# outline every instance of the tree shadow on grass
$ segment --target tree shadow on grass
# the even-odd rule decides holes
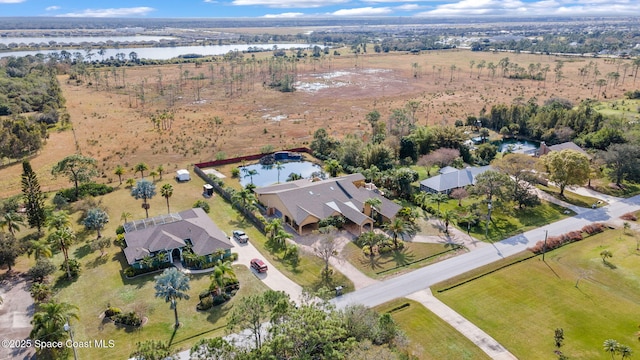
[[[390,258],[395,262],[397,268],[398,267],[407,265],[415,260],[415,256],[412,251],[408,251],[405,249],[401,249],[399,250],[395,250],[390,253],[389,254]]]
[[[242,215],[238,215],[234,220],[230,220],[228,223],[234,227],[239,228],[243,228],[252,226],[252,223]]]
[[[383,269],[383,267],[381,263],[381,256],[371,256],[361,255],[358,260],[360,264],[371,270]]]
[[[108,254],[104,254],[104,256],[98,256],[93,260],[89,262],[86,263],[86,266],[90,268],[95,268],[102,265],[106,264],[109,260],[108,258]]]
[[[79,247],[74,250],[74,255],[77,259],[81,259],[93,252],[90,245],[88,244],[84,244],[83,246]]]
[[[614,264],[606,260],[603,260],[604,265],[613,270],[617,269],[617,266]]]

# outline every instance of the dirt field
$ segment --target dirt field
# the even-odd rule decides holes
[[[271,145],[276,149],[309,144],[316,128],[326,127],[333,136],[341,138],[346,134],[365,135],[369,128],[364,115],[377,108],[385,120],[393,109],[402,107],[409,100],[420,100],[421,106],[417,114],[421,124],[450,124],[469,115],[477,115],[483,107],[489,112],[492,105],[536,98],[539,104],[551,97],[561,97],[576,102],[586,98],[597,98],[595,80],[615,71],[623,72],[622,64],[603,59],[559,57],[509,53],[483,53],[458,50],[427,52],[420,54],[368,54],[355,56],[340,48],[341,57],[331,55],[319,60],[303,59],[297,63],[297,92],[283,93],[263,87],[266,66],[260,65],[261,57],[271,54],[257,54],[253,76],[239,65],[219,62],[211,67],[207,62],[197,69],[194,64],[129,68],[108,74],[109,90],[104,80],[93,86],[69,84],[65,75],[60,77],[79,150],[84,154],[96,158],[103,173],[102,182],[117,182],[113,169],[118,163],[130,169],[125,178],[134,176],[131,170],[136,163],[143,161],[154,167],[162,164],[167,172],[203,161],[259,152],[264,145]],[[49,173],[53,164],[75,150],[74,132],[52,133],[43,151],[31,160],[45,191],[71,185],[65,179],[52,179]],[[546,81],[503,79],[501,69],[497,69],[494,78],[486,67],[480,70],[470,66],[470,61],[497,64],[504,57],[526,69],[531,64],[550,65]],[[20,193],[19,176],[22,167],[18,164],[0,169],[0,197]],[[609,98],[619,98],[627,90],[635,89],[628,71],[626,79],[620,78],[616,87],[609,85],[600,89]],[[158,130],[150,119],[153,114],[165,110],[173,111],[174,119],[169,130]],[[223,82],[222,73],[233,71],[242,81],[236,83],[232,96],[228,95],[230,84]],[[595,78],[592,71],[585,81],[578,71],[592,60],[601,74]],[[563,78],[556,83],[553,70],[559,60],[564,61]],[[125,87],[114,88],[114,82],[122,83],[124,78]],[[200,101],[196,101],[197,87],[200,87]]]

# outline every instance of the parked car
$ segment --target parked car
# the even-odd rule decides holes
[[[259,273],[263,273],[267,271],[268,269],[267,265],[261,260],[256,258],[253,258],[250,263],[252,268],[256,270]]]
[[[233,238],[240,243],[246,243],[249,241],[249,237],[246,235],[244,231],[240,230],[234,230],[233,233]]]

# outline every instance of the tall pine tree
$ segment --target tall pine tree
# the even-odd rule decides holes
[[[41,190],[37,177],[30,164],[26,159],[23,163],[22,188],[29,225],[33,228],[37,228],[39,234],[44,225],[46,218],[44,206],[44,195]]]

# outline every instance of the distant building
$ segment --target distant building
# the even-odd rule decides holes
[[[592,157],[585,151],[580,147],[573,142],[569,141],[571,142],[566,142],[550,146],[549,146],[544,142],[541,143],[537,153],[538,156],[542,156],[547,154],[553,151],[560,151],[568,149],[577,151],[585,155],[590,158]]]
[[[439,170],[440,175],[431,177],[420,182],[420,190],[425,192],[449,194],[452,190],[475,184],[476,177],[484,172],[492,169],[490,165],[479,167],[468,167],[464,169],[458,169],[447,166]]]

